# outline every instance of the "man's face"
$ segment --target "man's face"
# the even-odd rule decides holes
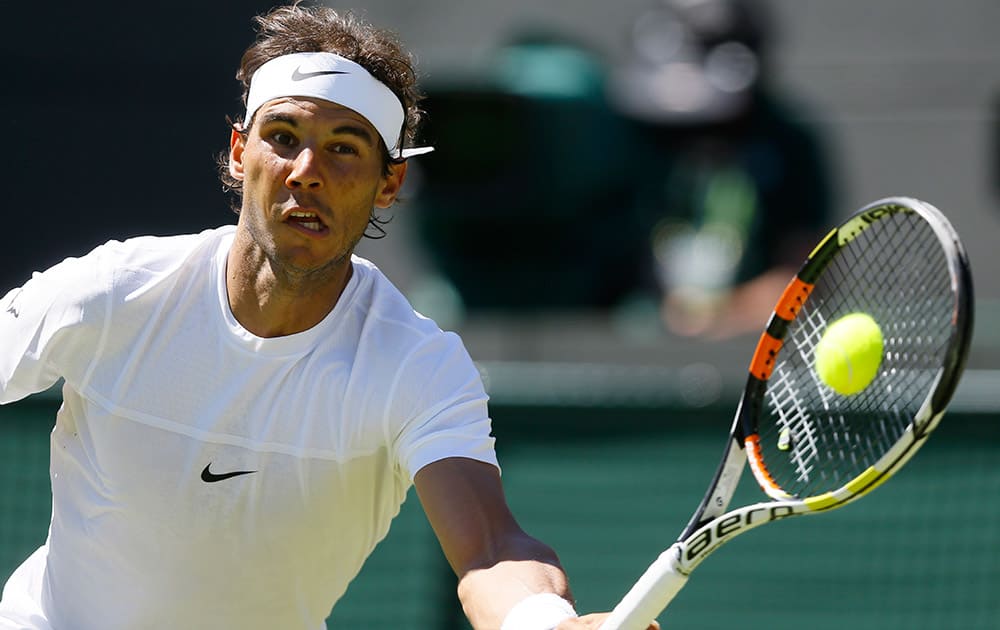
[[[231,143],[230,172],[244,184],[240,228],[246,230],[276,271],[299,275],[312,275],[343,267],[363,234],[373,208],[387,208],[393,203],[405,176],[405,163],[392,166],[389,176],[383,175],[383,153],[376,130],[364,117],[349,109],[320,99],[288,97],[268,102],[257,111],[252,127],[244,137],[234,132]]]

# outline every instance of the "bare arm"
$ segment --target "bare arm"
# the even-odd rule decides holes
[[[555,593],[572,602],[566,577],[554,550],[525,533],[516,522],[507,505],[498,470],[492,465],[464,458],[450,458],[430,464],[419,471],[415,477],[415,486],[424,510],[439,540],[446,557],[459,579],[458,594],[469,622],[478,630],[497,630],[512,606],[535,593]]]

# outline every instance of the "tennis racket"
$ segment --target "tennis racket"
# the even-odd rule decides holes
[[[834,510],[867,494],[898,471],[923,444],[939,422],[962,374],[972,331],[972,280],[966,254],[954,229],[939,210],[919,200],[899,197],[880,200],[861,209],[820,241],[780,297],[750,362],[749,375],[718,470],[707,492],[679,539],[659,556],[614,609],[601,630],[643,630],[668,605],[700,563],[724,543],[753,528],[788,517]],[[843,396],[824,384],[814,368],[815,349],[829,324],[857,311],[875,319],[884,337],[881,363],[871,383],[860,392]],[[769,500],[726,511],[746,463]]]

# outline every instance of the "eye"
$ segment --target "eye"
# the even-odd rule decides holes
[[[354,146],[349,144],[341,143],[337,143],[330,146],[329,150],[333,153],[344,155],[356,155],[359,153],[358,149]]]
[[[286,131],[278,131],[270,135],[272,141],[276,144],[283,146],[292,146],[297,143],[295,136]]]

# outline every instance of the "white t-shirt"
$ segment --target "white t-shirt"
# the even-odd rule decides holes
[[[9,402],[48,388],[63,377],[63,401],[51,439],[52,520],[47,542],[20,567],[6,584],[0,604],[0,628],[91,630],[206,628],[317,630],[397,514],[415,474],[422,466],[445,457],[459,456],[497,464],[481,378],[458,337],[421,316],[372,264],[355,256],[353,276],[333,311],[310,331],[278,338],[258,338],[244,329],[230,312],[225,286],[225,262],[235,228],[229,226],[195,235],[111,242],[78,259],[68,259],[0,299],[0,402]]]

